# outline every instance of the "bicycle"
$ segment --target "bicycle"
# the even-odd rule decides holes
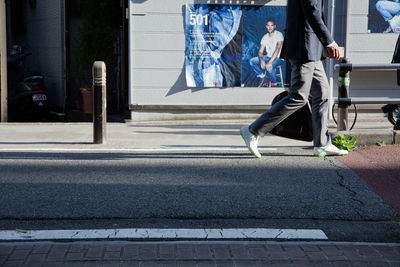
[[[394,125],[394,128],[399,128],[394,130],[399,130],[400,128],[400,120],[399,122],[400,117],[399,113],[400,109],[400,105],[398,104],[388,104],[382,107],[381,108],[383,112],[387,118],[389,122],[393,125]]]

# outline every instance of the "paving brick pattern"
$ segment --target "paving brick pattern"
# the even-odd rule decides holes
[[[142,243],[136,242],[75,242],[73,243],[54,243],[36,244],[14,243],[0,243],[0,266],[52,266],[56,267],[67,266],[136,266],[144,267],[163,266],[195,267],[216,266],[220,267],[278,266],[388,266],[400,267],[400,244],[361,244],[339,243],[321,243],[317,244],[303,243],[279,243],[259,242],[165,242]]]

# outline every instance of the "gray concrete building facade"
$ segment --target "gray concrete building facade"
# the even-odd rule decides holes
[[[258,113],[265,109],[270,103],[272,97],[281,92],[284,88],[259,88],[239,87],[217,88],[187,88],[185,77],[185,3],[202,4],[241,5],[253,6],[262,5],[286,5],[286,0],[255,0],[251,1],[241,0],[234,1],[212,0],[176,0],[172,1],[158,0],[129,0],[129,91],[130,95],[129,100],[133,120],[143,120],[159,118],[172,118],[187,115],[195,117],[226,117]],[[345,47],[345,55],[352,63],[365,64],[371,64],[390,63],[398,35],[393,33],[368,33],[368,10],[369,0],[326,0],[325,5],[325,16],[328,26],[334,33],[334,37],[338,44]],[[399,97],[399,92],[396,83],[396,72],[375,72],[351,73],[351,97]],[[338,61],[326,60],[325,67],[331,83],[333,97],[337,95],[336,81],[337,77],[337,71],[333,71],[333,65]],[[368,108],[376,109],[379,107],[369,105]]]
[[[189,117],[215,118],[252,116],[261,112],[270,105],[273,97],[286,88],[279,87],[270,88],[260,87],[226,87],[218,88],[196,87],[187,87],[185,75],[185,5],[190,3],[199,4],[255,6],[286,6],[286,0],[122,0],[115,4],[126,7],[124,14],[127,21],[127,46],[125,55],[128,63],[126,68],[127,82],[125,89],[129,95],[121,104],[131,115],[131,120],[142,120]],[[25,19],[25,29],[7,35],[7,45],[27,43],[33,55],[26,60],[28,68],[42,72],[45,76],[51,105],[61,110],[65,109],[66,98],[68,94],[66,69],[67,63],[67,33],[65,0],[39,0],[33,1],[25,0],[5,0],[7,7],[7,22],[8,32],[14,30],[12,24],[15,20],[16,12],[11,13],[12,1],[23,3],[19,8],[24,8],[24,12],[17,12],[20,19]],[[333,30],[335,39],[339,45],[345,47],[345,55],[353,63],[365,64],[378,63],[390,63],[398,35],[394,33],[368,33],[368,24],[369,0],[325,0],[325,11],[328,27]],[[395,72],[375,72],[355,72],[351,74],[351,97],[400,97]],[[338,72],[332,70],[336,61],[326,60],[325,66],[332,88],[332,98],[337,95],[336,81]],[[377,110],[379,106],[368,106]],[[119,84],[124,88],[124,83]]]

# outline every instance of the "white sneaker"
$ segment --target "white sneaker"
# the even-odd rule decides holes
[[[260,158],[261,158],[261,154],[259,152],[257,147],[259,138],[260,137],[250,132],[249,127],[251,126],[244,126],[240,129],[240,133],[245,143],[249,150],[255,157]]]
[[[257,75],[257,77],[262,79],[263,78],[267,75],[264,73]]]
[[[322,157],[329,156],[341,156],[348,155],[348,151],[346,150],[342,150],[338,148],[332,144],[330,144],[324,147],[314,147],[313,154],[314,152],[314,156]]]

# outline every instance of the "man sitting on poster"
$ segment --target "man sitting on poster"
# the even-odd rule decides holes
[[[396,32],[396,33],[400,32],[400,5],[399,0],[380,0],[375,5],[377,10],[382,16],[385,21],[388,22],[389,26],[387,30],[384,31],[387,32]]]
[[[253,69],[259,78],[263,79],[268,72],[269,80],[268,86],[275,86],[277,83],[276,71],[276,67],[282,64],[285,61],[279,58],[284,38],[281,32],[276,30],[275,18],[268,18],[266,21],[266,28],[269,33],[265,34],[261,40],[259,49],[258,56],[250,59],[250,64]],[[264,56],[264,49],[266,53]]]

